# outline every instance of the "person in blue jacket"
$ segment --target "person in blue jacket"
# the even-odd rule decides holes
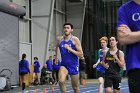
[[[52,56],[49,56],[49,58],[46,62],[46,67],[48,71],[52,71],[53,69],[52,63],[53,65],[52,60]]]
[[[50,84],[53,84],[53,80],[52,76],[53,66],[52,60],[52,56],[49,56],[49,58],[46,62],[46,68],[48,72],[49,70],[50,74],[50,82],[49,80]]]
[[[23,93],[25,93],[25,89],[26,85],[25,80],[26,82],[26,76],[29,72],[30,73],[29,67],[29,63],[26,59],[26,54],[22,54],[22,59],[19,63],[19,74],[21,78],[20,77],[22,84],[22,89]]]
[[[40,64],[37,57],[34,57],[34,65],[33,63],[34,68],[33,79],[34,84],[36,79],[38,84],[40,83],[39,75],[40,71]]]
[[[53,78],[56,85],[58,82],[58,74],[61,64],[60,59],[59,61],[58,57],[56,62],[55,59],[56,56],[54,54],[53,65]]]

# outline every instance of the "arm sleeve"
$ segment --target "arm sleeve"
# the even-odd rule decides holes
[[[27,69],[30,74],[29,64],[28,60],[27,62]]]
[[[128,20],[125,7],[123,6],[121,6],[118,11],[118,23],[117,27],[118,27],[123,24],[128,25]]]
[[[44,63],[46,63],[47,66],[48,60]]]
[[[38,67],[40,67],[40,63],[38,61]]]
[[[19,67],[18,68],[20,74],[20,60],[19,62]]]

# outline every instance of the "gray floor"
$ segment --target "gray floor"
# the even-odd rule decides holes
[[[52,86],[50,85],[41,85],[37,86],[31,86],[28,88],[27,89],[27,93],[35,93],[33,92],[39,93],[43,93],[44,89],[46,89],[47,93],[61,93],[58,85],[55,85],[54,88],[54,92],[52,92]],[[87,82],[86,86],[84,86],[80,85],[80,93],[98,93],[98,89],[97,80],[87,80]],[[129,93],[128,88],[127,79],[123,79],[122,82],[120,89],[120,93]],[[14,88],[13,90],[1,92],[0,93],[22,93],[21,90],[21,88],[19,87]],[[71,86],[69,82],[67,82],[66,86],[67,84],[67,93],[73,93],[72,87]]]

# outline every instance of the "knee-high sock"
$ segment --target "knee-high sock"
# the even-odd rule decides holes
[[[25,83],[22,83],[22,90],[26,89],[25,88]]]

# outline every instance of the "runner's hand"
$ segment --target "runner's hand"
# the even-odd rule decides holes
[[[72,49],[71,48],[68,44],[65,44],[64,47],[65,48],[68,50]]]
[[[126,25],[122,25],[120,26],[116,29],[122,33],[119,33],[120,38],[121,37],[124,36],[128,36],[130,32],[131,33],[132,32],[128,26]]]
[[[107,70],[109,67],[108,62],[107,64],[106,62],[104,66]]]
[[[97,64],[95,64],[94,63],[93,68],[96,68],[97,66]]]

